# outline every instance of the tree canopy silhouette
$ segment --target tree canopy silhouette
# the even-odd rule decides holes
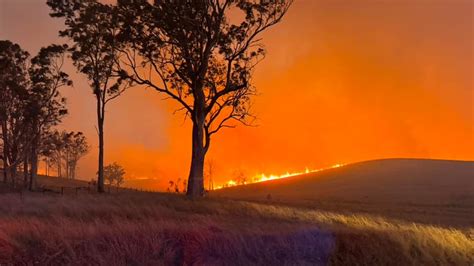
[[[69,50],[74,64],[80,72],[86,75],[90,82],[90,86],[96,99],[97,119],[99,142],[98,171],[98,192],[104,192],[104,132],[105,110],[106,104],[120,95],[124,91],[127,86],[117,74],[117,64],[120,53],[120,47],[122,43],[118,38],[120,33],[116,10],[113,5],[103,4],[96,0],[48,0],[47,3],[52,10],[51,17],[57,17],[64,18],[66,28],[60,32],[60,36],[69,38],[72,42],[72,46]]]
[[[110,186],[111,186],[115,184],[117,188],[118,188],[123,184],[124,180],[125,171],[121,165],[116,162],[114,162],[104,167],[104,175],[107,182]]]
[[[27,98],[28,76],[28,67],[29,53],[25,51],[18,45],[3,39],[0,44],[0,120],[2,133],[1,137],[2,141],[3,181],[6,183],[11,178],[11,183],[15,185],[16,172],[17,166],[23,158],[22,156],[27,132],[25,129],[25,101]]]
[[[38,157],[41,152],[41,147],[44,137],[51,128],[59,123],[67,112],[65,98],[60,95],[59,88],[72,85],[68,75],[62,71],[66,46],[52,45],[40,49],[39,53],[31,59],[26,51],[22,50],[20,46],[9,41],[0,41],[0,66],[2,70],[0,77],[0,114],[2,149],[2,154],[4,181],[5,183],[10,175],[11,183],[15,186],[16,173],[18,165],[22,162],[24,163],[24,185],[28,184],[28,165],[30,165],[29,189],[34,191],[36,184],[36,179],[38,167]]]
[[[36,187],[36,183],[38,167],[38,158],[41,152],[40,147],[48,131],[54,126],[58,124],[67,112],[66,103],[66,99],[60,95],[59,89],[64,86],[71,86],[72,82],[69,77],[62,69],[64,62],[64,53],[67,48],[65,45],[52,45],[41,49],[37,56],[32,58],[29,70],[31,85],[27,101],[27,117],[29,124],[29,132],[32,144],[30,146],[31,158],[30,182],[29,187],[33,191]]]
[[[192,197],[202,196],[204,192],[203,175],[205,156],[210,146],[212,136],[223,128],[235,127],[236,123],[251,124],[253,117],[250,112],[251,104],[251,97],[257,92],[251,81],[253,68],[263,59],[265,52],[260,36],[265,30],[281,21],[291,4],[291,0],[266,1],[262,0],[197,0],[187,1],[167,0],[150,2],[146,0],[119,0],[118,5],[122,19],[123,33],[129,43],[125,58],[122,62],[123,70],[127,72],[127,77],[135,83],[152,88],[177,102],[192,122],[192,153],[187,194]]]

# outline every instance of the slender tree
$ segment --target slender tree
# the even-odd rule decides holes
[[[242,168],[238,168],[233,172],[234,180],[232,181],[235,181],[236,185],[245,185],[247,182],[247,176],[245,172]]]
[[[206,162],[205,167],[206,165],[205,173],[205,177],[207,177],[208,181],[208,191],[212,191],[214,188],[214,184],[213,180],[215,168],[215,163],[213,159],[207,159]]]
[[[49,156],[49,160],[51,164],[56,166],[57,177],[62,177],[63,161],[65,150],[66,149],[64,140],[67,133],[65,131],[61,132],[57,131],[53,131],[48,134],[47,140],[47,145],[45,145],[45,149],[43,152]]]
[[[103,4],[96,0],[48,0],[47,3],[50,7],[52,11],[51,16],[54,17],[64,18],[66,28],[60,32],[60,36],[69,38],[72,42],[72,46],[70,50],[74,64],[81,73],[85,74],[90,82],[90,86],[96,99],[97,122],[99,142],[98,169],[98,177],[97,188],[99,192],[104,192],[104,127],[106,104],[120,95],[127,86],[122,81],[116,73],[116,64],[120,55],[120,43],[118,40],[120,32],[116,13],[112,5]]]
[[[122,61],[123,68],[127,71],[127,77],[135,83],[152,88],[178,103],[192,123],[192,149],[191,164],[187,186],[187,196],[196,197],[204,195],[204,185],[203,176],[205,156],[210,146],[211,136],[223,128],[235,127],[237,121],[246,125],[251,124],[253,117],[250,112],[251,97],[256,91],[251,81],[253,69],[264,56],[265,51],[261,43],[261,33],[281,21],[291,4],[292,0],[175,0],[157,0],[152,3],[147,0],[118,0],[124,35],[129,43],[126,60]]]
[[[64,53],[68,46],[51,45],[41,49],[36,57],[32,58],[29,73],[31,85],[28,91],[26,118],[29,124],[30,145],[29,146],[30,158],[29,156],[31,166],[30,175],[29,189],[33,191],[36,187],[36,183],[38,167],[38,158],[41,152],[41,146],[48,131],[54,126],[60,123],[63,117],[67,114],[66,103],[66,99],[61,96],[59,89],[64,86],[71,86],[72,82],[69,77],[62,69],[64,62]]]
[[[66,147],[67,158],[66,159],[66,164],[69,170],[68,171],[69,174],[68,177],[75,180],[77,164],[80,159],[87,154],[89,150],[89,146],[87,142],[86,138],[82,132],[69,132]]]
[[[43,138],[40,149],[40,156],[42,157],[45,164],[45,172],[46,176],[50,176],[50,167],[54,165],[54,152],[55,146],[53,141],[53,137],[54,131],[49,131],[47,132],[46,132]]]

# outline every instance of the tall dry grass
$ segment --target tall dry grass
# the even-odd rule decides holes
[[[123,193],[114,195],[45,196],[40,194],[0,195],[0,263],[55,265],[161,265],[248,265],[252,264],[267,265],[344,265],[468,265],[473,262],[474,244],[465,231],[454,229],[407,223],[370,216],[348,215],[280,206],[225,200],[206,199],[193,201],[173,195],[146,193]]]

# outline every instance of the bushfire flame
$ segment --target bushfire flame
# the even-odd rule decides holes
[[[245,179],[239,180],[230,180],[225,183],[222,185],[217,186],[213,189],[219,189],[241,185],[245,185],[249,184],[262,182],[286,178],[300,175],[312,173],[319,172],[321,171],[340,167],[345,165],[341,163],[342,164],[336,164],[329,167],[322,168],[318,169],[313,169],[311,170],[307,168],[302,172],[294,172],[290,173],[288,172],[284,174],[280,175],[275,175],[271,174],[269,175],[263,174],[265,173],[255,175],[254,177],[249,180]]]

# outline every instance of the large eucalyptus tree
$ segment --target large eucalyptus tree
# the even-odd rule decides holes
[[[127,56],[122,62],[123,70],[127,72],[127,77],[135,83],[153,88],[179,104],[181,108],[192,122],[192,152],[187,194],[192,197],[202,196],[204,191],[203,175],[205,156],[209,149],[212,136],[223,128],[233,127],[239,122],[247,125],[252,122],[253,117],[250,111],[251,103],[251,96],[255,95],[256,90],[252,83],[252,73],[255,67],[266,54],[261,41],[261,33],[281,21],[293,0],[158,0],[152,2],[147,0],[119,0],[118,5],[121,16],[122,33],[128,43]]]

